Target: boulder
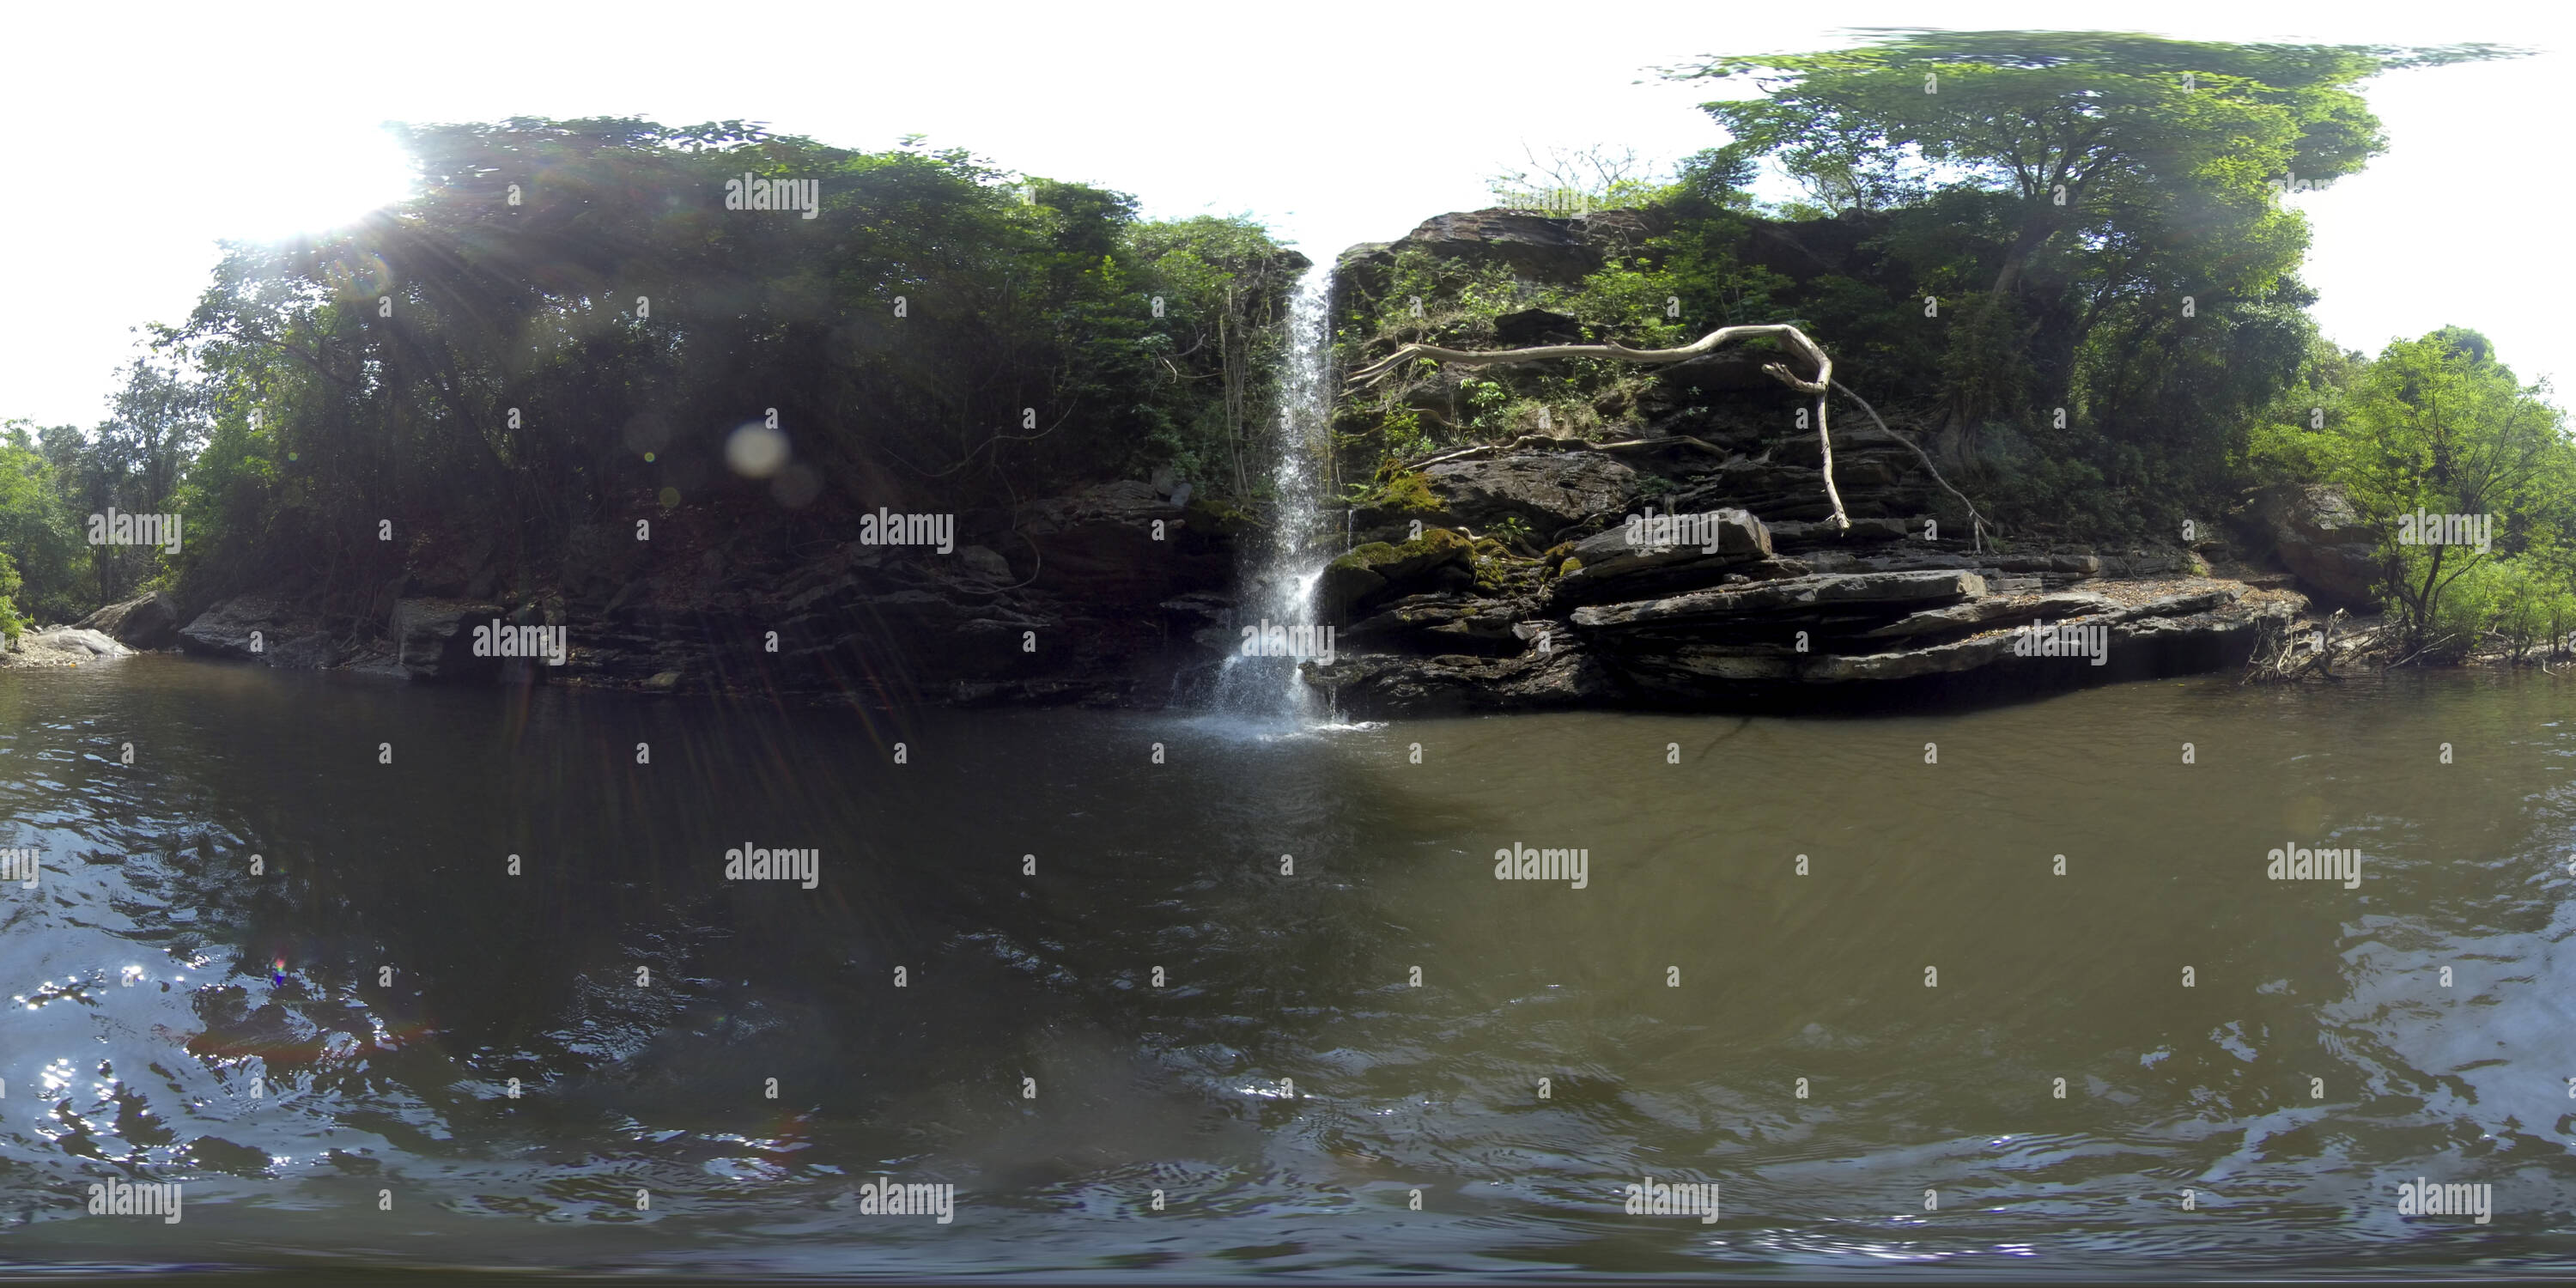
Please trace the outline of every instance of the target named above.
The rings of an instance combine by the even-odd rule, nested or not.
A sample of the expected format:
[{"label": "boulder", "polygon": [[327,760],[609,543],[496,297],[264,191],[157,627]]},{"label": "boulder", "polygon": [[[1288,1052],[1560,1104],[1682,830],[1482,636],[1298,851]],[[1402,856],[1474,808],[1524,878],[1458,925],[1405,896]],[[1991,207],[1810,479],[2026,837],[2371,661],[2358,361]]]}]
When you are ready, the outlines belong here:
[{"label": "boulder", "polygon": [[1706,516],[1696,544],[1646,545],[1642,540],[1655,534],[1641,524],[1633,533],[1625,523],[1575,543],[1568,556],[1577,567],[1551,586],[1551,606],[1562,608],[1673,593],[1706,587],[1772,556],[1771,536],[1762,521],[1740,509],[1721,509]]},{"label": "boulder", "polygon": [[1007,583],[1013,580],[1008,562],[999,554],[985,546],[968,546],[958,552],[960,563],[964,571],[994,583]]},{"label": "boulder", "polygon": [[1552,544],[1556,534],[1598,513],[1621,514],[1638,491],[1640,476],[1632,468],[1608,456],[1595,453],[1550,453],[1525,454],[1433,464],[1423,471],[1427,485],[1441,504],[1441,514],[1452,523],[1481,529],[1509,516],[1522,519],[1542,544]]},{"label": "boulder", "polygon": [[2277,490],[2266,497],[2262,508],[2282,562],[2318,599],[2354,608],[2375,609],[2378,602],[2375,590],[2380,571],[2376,534],[2368,530],[2341,490],[2321,484]]},{"label": "boulder", "polygon": [[269,596],[245,595],[216,604],[178,630],[178,644],[183,650],[196,654],[269,662],[268,652],[280,642],[288,611],[282,602]]},{"label": "boulder", "polygon": [[472,649],[473,628],[503,616],[503,609],[495,604],[465,600],[414,598],[396,601],[389,628],[396,650],[394,663],[408,674],[421,679],[448,680],[488,677],[500,671],[501,658],[474,656]]},{"label": "boulder", "polygon": [[1563,709],[1603,705],[1617,697],[1616,681],[1582,642],[1559,631],[1552,636],[1548,650],[1527,646],[1513,656],[1345,654],[1330,664],[1309,664],[1301,668],[1300,679],[1314,690],[1330,694],[1334,706],[1353,715],[1422,715]]},{"label": "boulder", "polygon": [[15,650],[0,655],[0,666],[31,668],[75,666],[98,659],[112,659],[133,656],[133,651],[97,630],[60,626],[39,630],[28,630],[19,636]]},{"label": "boulder", "polygon": [[[2021,600],[2021,607],[2049,609],[2038,616],[2104,626],[2110,659],[2122,665],[2110,674],[2128,677],[2161,672],[2170,658],[2154,657],[2156,652],[2227,650],[2250,638],[2253,620],[2259,615],[2285,616],[2286,605],[2256,605],[2251,613],[2236,609],[2247,593],[2243,586],[2227,583],[2168,593],[2128,607],[2115,607],[2107,597],[2089,594]],[[2000,664],[2052,668],[2060,678],[2070,675],[2080,678],[2093,667],[2052,667],[2049,662],[2014,656],[2014,632],[1994,629],[2025,614],[1998,614],[1984,624],[1989,629],[1968,638],[1865,655],[1825,655],[1806,660],[1797,678],[1808,683],[1886,682],[1962,673]],[[2133,645],[2151,654],[2142,660],[2129,656]],[[2183,669],[2210,669],[2205,658]],[[2084,610],[2107,606],[2110,611],[2096,613]],[[2243,653],[2235,650],[2233,660],[2242,662]]]},{"label": "boulder", "polygon": [[1320,619],[1331,624],[1347,621],[1352,611],[1378,601],[1406,596],[1439,585],[1473,584],[1473,548],[1466,538],[1445,528],[1430,528],[1420,537],[1398,544],[1374,542],[1360,546],[1333,561],[1325,569],[1315,592]]},{"label": "boulder", "polygon": [[[1145,480],[1130,480],[1104,484],[1030,504],[1021,515],[1018,539],[1004,542],[1000,551],[1016,581],[1032,579],[1038,591],[1117,604],[1151,604],[1185,593],[1229,588],[1234,568],[1232,537],[1241,529],[1241,520],[1206,503],[1176,504]],[[966,567],[989,574],[990,565],[977,560]],[[1158,520],[1164,526],[1159,541],[1154,528]]]},{"label": "boulder", "polygon": [[1569,232],[1607,255],[1629,252],[1639,248],[1650,238],[1671,231],[1671,216],[1650,208],[1621,208],[1586,212],[1568,221]]},{"label": "boulder", "polygon": [[1500,208],[1437,215],[1394,243],[1362,243],[1347,249],[1338,260],[1340,288],[1356,287],[1369,294],[1383,293],[1397,255],[1405,250],[1421,250],[1436,259],[1470,265],[1501,265],[1526,282],[1571,286],[1601,267],[1609,257],[1627,256],[1670,227],[1668,218],[1643,209],[1603,210],[1567,219]]},{"label": "boulder", "polygon": [[1815,657],[1800,668],[1800,678],[1811,683],[1885,682],[1956,673],[1992,664],[2012,655],[2014,639],[2010,633],[1997,633],[1878,654]]},{"label": "boulder", "polygon": [[77,623],[78,627],[99,632],[134,649],[156,649],[170,646],[177,641],[178,605],[167,593],[153,592],[129,600],[103,607]]},{"label": "boulder", "polygon": [[178,631],[178,647],[192,654],[257,661],[266,665],[296,669],[325,669],[349,659],[351,651],[337,642],[316,622],[295,613],[284,601],[271,595],[243,595],[210,607]]},{"label": "boulder", "polygon": [[1370,615],[1339,632],[1345,647],[1367,652],[1388,652],[1430,655],[1495,655],[1520,653],[1526,642],[1514,629],[1521,617],[1514,602],[1453,593],[1414,595],[1386,602]]},{"label": "boulder", "polygon": [[1850,527],[1835,529],[1828,520],[1806,521],[1775,521],[1767,524],[1775,548],[1784,550],[1827,545],[1853,545],[1899,541],[1922,528],[1921,521],[1898,517],[1870,517],[1849,516]]},{"label": "boulder", "polygon": [[1527,281],[1572,286],[1602,266],[1601,251],[1577,232],[1573,221],[1495,208],[1439,215],[1424,222],[1384,254],[1419,248],[1440,259],[1471,265],[1500,264]]},{"label": "boulder", "polygon": [[[2232,581],[2197,578],[2114,583],[2113,591],[1975,595],[1978,574],[1948,570],[1917,570],[1743,586],[1654,601],[1575,610],[1570,633],[1608,682],[1595,699],[1668,708],[1813,709],[1821,705],[1904,703],[1930,696],[1987,697],[2214,670],[2242,664],[2260,621],[2287,619],[2304,601],[2277,591],[2258,592]],[[1513,672],[1469,667],[1460,658],[1385,665],[1361,656],[1342,669],[1355,684],[1342,690],[1352,713],[1372,718],[1424,710],[1484,709],[1491,696],[1445,694],[1433,679],[1460,685]],[[2018,628],[2033,623],[2085,623],[2106,632],[2106,665],[2014,653]],[[1886,617],[1893,605],[1924,594],[1967,594],[1953,603]],[[1883,626],[1856,630],[1874,612]]]}]

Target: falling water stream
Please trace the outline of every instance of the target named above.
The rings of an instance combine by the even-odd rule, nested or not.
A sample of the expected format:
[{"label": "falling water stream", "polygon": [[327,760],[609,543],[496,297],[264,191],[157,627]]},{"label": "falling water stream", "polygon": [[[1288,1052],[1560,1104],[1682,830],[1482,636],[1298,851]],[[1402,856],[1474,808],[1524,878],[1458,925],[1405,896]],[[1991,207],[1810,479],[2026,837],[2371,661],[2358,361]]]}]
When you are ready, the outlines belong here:
[{"label": "falling water stream", "polygon": [[[1319,515],[1332,395],[1331,300],[1334,273],[1329,263],[1316,263],[1304,273],[1292,298],[1282,373],[1277,433],[1269,476],[1272,498],[1270,540],[1247,571],[1237,626],[1255,627],[1266,636],[1270,627],[1318,628],[1316,592],[1326,566],[1338,552],[1319,538]],[[1247,721],[1305,727],[1324,717],[1324,704],[1298,676],[1299,655],[1251,655],[1239,649],[1225,660],[1215,685],[1213,707],[1218,714]]]}]

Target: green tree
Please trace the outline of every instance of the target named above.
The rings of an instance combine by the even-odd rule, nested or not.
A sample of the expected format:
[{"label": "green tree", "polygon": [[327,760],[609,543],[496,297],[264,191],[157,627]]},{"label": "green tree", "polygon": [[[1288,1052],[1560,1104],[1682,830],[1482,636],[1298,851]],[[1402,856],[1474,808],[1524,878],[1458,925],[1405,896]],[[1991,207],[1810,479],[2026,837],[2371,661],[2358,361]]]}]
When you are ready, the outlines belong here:
[{"label": "green tree", "polygon": [[14,644],[22,632],[22,624],[14,600],[23,585],[20,576],[13,562],[5,552],[0,552],[0,638]]},{"label": "green tree", "polygon": [[2277,202],[2287,183],[2325,183],[2357,171],[2386,145],[2355,84],[2381,69],[2499,54],[2486,46],[2417,50],[2307,45],[2232,45],[2103,32],[1912,32],[1853,49],[1800,55],[1720,58],[1673,73],[1688,78],[1747,78],[1764,96],[1704,105],[1732,137],[1726,149],[1742,157],[1769,156],[1808,187],[1862,208],[1919,207],[1940,194],[1956,194],[1946,222],[1974,248],[1978,277],[1950,284],[1944,312],[1953,322],[1947,422],[1958,430],[2035,407],[2065,407],[2077,380],[2078,354],[2100,329],[2140,310],[2182,320],[2187,295],[2193,317],[2282,289],[2306,245],[2304,222]]},{"label": "green tree", "polygon": [[[2390,596],[2416,648],[2443,644],[2444,594],[2456,583],[2492,561],[2528,550],[2539,561],[2562,543],[2558,534],[2569,521],[2570,446],[2561,431],[2563,414],[2549,402],[2546,385],[2525,386],[2500,362],[2483,335],[2447,327],[2417,340],[2392,342],[2360,378],[2348,401],[2338,475],[2357,511],[2381,533]],[[2488,548],[2424,540],[2408,521],[2418,515],[2483,516],[2491,526]],[[2475,640],[2452,640],[2449,649],[2467,648]]]},{"label": "green tree", "polygon": [[[482,551],[497,588],[525,594],[557,577],[568,534],[662,501],[709,519],[709,539],[788,551],[846,539],[848,520],[879,505],[1006,516],[1046,489],[1135,474],[1205,443],[1215,388],[1162,342],[1148,303],[1160,286],[1137,241],[1133,199],[1100,188],[1005,173],[963,151],[856,152],[731,121],[679,127],[628,119],[522,120],[408,130],[424,183],[413,199],[323,237],[229,250],[193,317],[167,343],[215,381],[201,411],[206,445],[180,486],[190,538],[178,561],[193,596],[258,584],[292,587],[354,629],[378,621],[364,607],[422,549]],[[725,196],[746,178],[817,183],[818,217],[726,207]],[[735,429],[775,417],[790,458],[748,474],[725,451]]]},{"label": "green tree", "polygon": [[[43,619],[66,621],[84,615],[91,604],[83,565],[81,535],[57,478],[57,469],[23,420],[0,427],[0,558],[8,561],[19,584],[12,593],[18,611]],[[48,448],[81,441],[76,431],[47,429],[41,440]]]},{"label": "green tree", "polygon": [[[1163,315],[1138,343],[1169,378],[1156,397],[1157,423],[1152,432],[1165,460],[1184,476],[1226,482],[1237,497],[1248,495],[1253,484],[1244,462],[1257,410],[1270,405],[1277,392],[1277,357],[1283,345],[1285,299],[1311,261],[1277,245],[1259,225],[1244,217],[1201,216],[1180,220],[1140,223],[1130,229],[1127,247]],[[1196,391],[1211,386],[1218,392],[1212,401]]]}]

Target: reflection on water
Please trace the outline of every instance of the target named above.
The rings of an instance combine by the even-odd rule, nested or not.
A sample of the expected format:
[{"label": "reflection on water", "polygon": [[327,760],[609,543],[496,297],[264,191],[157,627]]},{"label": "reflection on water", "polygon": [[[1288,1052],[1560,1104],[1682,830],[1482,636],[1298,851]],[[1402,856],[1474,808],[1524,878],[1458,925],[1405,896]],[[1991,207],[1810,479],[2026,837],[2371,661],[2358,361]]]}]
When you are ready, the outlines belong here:
[{"label": "reflection on water", "polygon": [[[904,1275],[1010,1269],[1192,1279],[1256,1272],[1831,1270],[1906,1261],[2110,1275],[2184,1259],[2195,1273],[2567,1262],[2576,1040],[2563,1000],[2576,737],[2555,681],[2434,676],[2281,694],[2204,681],[2116,687],[1973,715],[1810,721],[1562,715],[1283,731],[1194,718],[1059,712],[862,718],[536,690],[437,690],[147,657],[109,666],[0,676],[0,846],[41,852],[37,886],[0,886],[0,1258],[54,1263],[564,1266]],[[1719,1182],[1721,1219],[1625,1214],[1622,1187],[1649,1179]],[[183,1181],[184,1220],[85,1215],[89,1184]],[[862,1187],[880,1179],[956,1186],[954,1223],[862,1210]],[[2491,1183],[2493,1220],[2400,1214],[2397,1184]],[[2362,883],[2266,880],[2268,849],[2359,848]],[[814,848],[817,882],[725,880],[727,849]],[[1588,881],[1496,880],[1494,852],[1581,848]]]}]

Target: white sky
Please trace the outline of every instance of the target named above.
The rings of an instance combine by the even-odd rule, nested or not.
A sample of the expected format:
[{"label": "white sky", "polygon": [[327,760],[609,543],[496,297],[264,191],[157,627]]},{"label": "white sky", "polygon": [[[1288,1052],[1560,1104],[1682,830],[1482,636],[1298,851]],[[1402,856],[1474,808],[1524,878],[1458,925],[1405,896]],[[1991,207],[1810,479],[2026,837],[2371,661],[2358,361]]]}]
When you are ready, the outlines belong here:
[{"label": "white sky", "polygon": [[1810,7],[1632,0],[1615,6],[1518,3],[1233,5],[1219,0],[1130,5],[961,3],[688,6],[636,4],[19,6],[0,60],[0,117],[21,123],[0,181],[0,417],[92,425],[146,321],[181,321],[206,282],[218,237],[270,237],[344,218],[400,191],[379,124],[631,113],[674,124],[739,117],[846,147],[881,148],[914,131],[1015,169],[1135,192],[1148,214],[1251,213],[1314,253],[1400,236],[1428,215],[1485,205],[1485,179],[1530,149],[1614,142],[1666,159],[1723,141],[1694,105],[1712,90],[1657,82],[1642,69],[1706,54],[1829,48],[1870,27],[2122,28],[2204,39],[2409,43],[2498,42],[2550,50],[2538,59],[2387,75],[2367,84],[2393,148],[2365,173],[2302,201],[2317,234],[2306,276],[2324,295],[2316,315],[2337,343],[2366,350],[2452,322],[2483,329],[2524,377],[2571,370],[2576,267],[2561,241],[2568,183],[2561,150],[2576,64],[2544,6],[2255,6],[2194,0],[2136,4],[1853,2]]}]

